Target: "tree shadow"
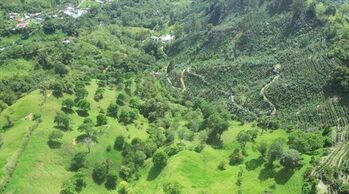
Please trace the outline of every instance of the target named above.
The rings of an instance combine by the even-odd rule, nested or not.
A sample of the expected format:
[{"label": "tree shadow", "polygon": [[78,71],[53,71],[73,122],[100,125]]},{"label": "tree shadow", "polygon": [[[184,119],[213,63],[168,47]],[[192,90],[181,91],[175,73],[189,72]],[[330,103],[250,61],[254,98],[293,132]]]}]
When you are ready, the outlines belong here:
[{"label": "tree shadow", "polygon": [[282,185],[286,184],[293,175],[295,171],[292,169],[283,168],[278,172],[277,172],[274,178],[274,179],[277,184],[281,184]]},{"label": "tree shadow", "polygon": [[81,117],[88,117],[89,115],[89,113],[81,110],[77,110],[76,113]]},{"label": "tree shadow", "polygon": [[49,140],[47,143],[51,150],[52,149],[57,149],[61,148],[62,144],[61,142]]},{"label": "tree shadow", "polygon": [[58,125],[54,126],[54,128],[58,129],[64,132],[71,130],[70,129],[63,126],[56,126]]},{"label": "tree shadow", "polygon": [[148,174],[147,179],[148,181],[152,181],[153,180],[160,174],[163,168],[160,168],[153,166],[152,167]]},{"label": "tree shadow", "polygon": [[259,177],[258,175],[259,180],[266,180],[270,178],[273,178],[275,176],[276,172],[272,165],[266,164],[265,164],[263,169],[260,172]]},{"label": "tree shadow", "polygon": [[78,143],[82,143],[86,138],[90,138],[93,140],[91,141],[97,142],[97,138],[95,137],[90,137],[86,134],[81,134],[83,135],[80,135],[76,137],[76,142]]},{"label": "tree shadow", "polygon": [[258,157],[260,158],[253,159],[249,161],[245,162],[246,169],[250,171],[254,170],[260,166],[264,163],[264,159],[262,157]]},{"label": "tree shadow", "polygon": [[61,109],[64,113],[69,114],[75,113],[74,112],[74,110],[62,107]]}]

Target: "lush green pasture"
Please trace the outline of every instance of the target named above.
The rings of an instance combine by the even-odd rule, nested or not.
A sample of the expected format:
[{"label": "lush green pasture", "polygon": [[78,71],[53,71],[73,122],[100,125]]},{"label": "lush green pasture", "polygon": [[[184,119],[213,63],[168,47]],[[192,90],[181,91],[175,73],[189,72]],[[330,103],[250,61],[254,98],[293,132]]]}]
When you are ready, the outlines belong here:
[{"label": "lush green pasture", "polygon": [[269,167],[261,157],[255,146],[260,142],[265,142],[269,143],[278,138],[287,138],[287,133],[282,130],[278,130],[271,132],[264,132],[256,139],[256,143],[247,145],[247,156],[242,164],[233,166],[227,164],[226,170],[219,170],[218,166],[222,160],[228,161],[232,148],[240,146],[235,140],[239,131],[254,128],[251,124],[240,126],[238,122],[232,122],[230,129],[223,134],[222,138],[225,145],[225,149],[214,149],[208,145],[201,153],[188,150],[183,151],[170,158],[167,166],[160,172],[153,170],[151,161],[148,162],[140,180],[134,184],[134,189],[135,193],[163,193],[163,184],[170,182],[179,182],[183,187],[183,193],[215,193],[220,194],[233,193],[237,193],[239,188],[237,184],[238,174],[242,170],[242,178],[241,191],[248,194],[263,193],[266,191],[279,194],[290,194],[301,193],[303,174],[304,170],[309,166],[309,156],[304,156],[303,167],[293,172],[284,170],[280,164],[275,163],[273,168]]},{"label": "lush green pasture", "polygon": [[[31,113],[40,113],[42,116],[42,121],[37,129],[33,132],[28,145],[19,161],[15,171],[6,190],[7,192],[22,193],[59,193],[62,182],[68,179],[72,174],[68,169],[72,157],[78,151],[87,151],[86,147],[80,143],[76,144],[74,140],[79,134],[77,128],[82,122],[83,118],[74,113],[70,115],[73,124],[72,130],[64,133],[63,144],[60,149],[50,149],[47,143],[49,135],[54,128],[53,120],[56,112],[60,111],[62,100],[71,96],[65,96],[58,99],[53,96],[48,96],[42,106],[38,105],[45,99],[38,91],[35,91],[20,100],[2,113],[1,122],[5,122],[5,115],[10,114],[15,122],[15,126],[4,133],[5,144],[0,154],[1,160],[1,167],[4,167],[7,158],[11,156],[21,144],[21,140],[25,134],[25,129],[29,127],[32,122],[23,120],[25,116]],[[98,139],[99,143],[93,146],[91,152],[88,156],[88,166],[92,167],[95,163],[99,163],[108,158],[113,161],[113,171],[118,172],[121,157],[120,153],[115,151],[107,152],[105,148],[109,145],[112,146],[116,136],[123,134],[131,138],[138,137],[146,138],[145,131],[128,125],[128,131],[115,120],[109,118],[109,123],[107,127],[100,127],[103,134]],[[92,99],[97,86],[96,82],[92,82],[87,88],[89,95],[87,99],[91,104],[90,117],[94,120],[100,109],[106,109],[110,102],[115,101],[116,92],[112,88],[105,91],[103,99],[97,103]],[[85,173],[88,174],[87,186],[82,193],[109,193],[103,185],[97,186],[93,181],[90,175],[93,168],[88,168]]]},{"label": "lush green pasture", "polygon": [[[256,149],[256,145],[261,142],[269,143],[278,138],[282,138],[286,140],[288,135],[284,130],[264,131],[258,128],[252,123],[242,125],[238,122],[232,121],[228,130],[222,134],[223,149],[215,149],[208,145],[199,153],[191,150],[197,142],[183,141],[188,148],[169,158],[168,164],[162,171],[154,170],[151,159],[147,160],[141,174],[140,179],[129,184],[135,193],[163,193],[163,185],[169,182],[178,182],[182,185],[184,193],[236,193],[240,189],[237,184],[239,171],[242,173],[240,190],[244,193],[263,193],[268,190],[277,193],[300,193],[302,185],[302,174],[309,165],[309,156],[304,156],[303,167],[293,172],[284,170],[279,163],[275,163],[273,168],[267,166]],[[50,149],[47,143],[48,137],[54,128],[54,117],[61,107],[62,99],[74,97],[68,95],[58,98],[51,96],[44,97],[39,91],[34,91],[3,111],[0,118],[0,123],[5,123],[7,114],[13,120],[15,125],[4,133],[5,142],[0,153],[1,169],[5,166],[7,161],[20,147],[27,129],[35,123],[31,119],[31,115],[39,112],[42,116],[42,121],[32,134],[29,142],[19,161],[6,189],[7,193],[59,193],[63,182],[73,175],[69,170],[70,161],[76,152],[83,151],[87,152],[86,146],[80,143],[76,143],[75,138],[81,134],[76,130],[84,118],[75,113],[69,114],[72,121],[72,130],[64,132],[62,148],[56,149]],[[83,189],[81,193],[113,193],[105,189],[104,185],[96,185],[93,181],[91,175],[93,166],[107,159],[111,159],[113,163],[112,168],[112,173],[118,173],[122,158],[121,153],[114,150],[106,152],[107,146],[112,146],[116,136],[123,135],[130,140],[136,136],[145,140],[147,136],[146,130],[148,123],[146,119],[141,117],[133,124],[124,126],[108,116],[108,125],[99,127],[101,134],[98,139],[98,143],[93,146],[88,156],[88,168],[84,169],[87,175],[87,187]],[[247,143],[247,155],[241,165],[228,165],[229,158],[234,148],[241,147],[236,141],[237,134],[243,130],[256,128],[260,131],[255,143]],[[98,102],[94,101],[93,97],[97,87],[96,81],[92,81],[86,88],[89,93],[87,99],[91,104],[90,118],[94,120],[101,110],[105,111],[109,104],[114,101],[119,92],[112,88],[108,88],[104,93],[104,98]],[[222,160],[227,162],[226,170],[219,170],[218,166]],[[173,108],[182,109],[182,105],[170,104]],[[180,123],[179,128],[186,123]],[[4,175],[2,170],[0,175]]]}]

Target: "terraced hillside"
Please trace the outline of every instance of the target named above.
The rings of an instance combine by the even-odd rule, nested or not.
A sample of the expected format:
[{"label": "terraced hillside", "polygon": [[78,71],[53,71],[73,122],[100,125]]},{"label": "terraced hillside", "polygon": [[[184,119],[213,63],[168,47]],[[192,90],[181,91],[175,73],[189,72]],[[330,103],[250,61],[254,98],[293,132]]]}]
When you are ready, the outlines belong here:
[{"label": "terraced hillside", "polygon": [[[342,61],[335,56],[331,56],[333,41],[329,39],[329,26],[315,15],[304,14],[295,19],[293,13],[283,13],[270,15],[267,8],[262,6],[244,14],[229,15],[219,24],[206,31],[199,31],[191,36],[178,40],[170,49],[170,53],[178,63],[178,69],[190,68],[191,73],[186,73],[185,78],[187,87],[192,96],[204,96],[210,99],[221,99],[225,101],[233,114],[248,119],[255,119],[261,115],[271,116],[286,126],[298,127],[309,130],[326,125],[332,126],[337,125],[338,118],[348,119],[348,112],[347,105],[341,95],[328,90],[331,88],[332,76],[338,67],[344,65],[346,61]],[[173,81],[179,78],[174,70],[172,77]],[[187,55],[191,57],[190,61],[181,60]],[[234,104],[229,100],[234,96]],[[317,113],[321,109],[322,115]],[[187,45],[186,49],[183,45]]]}]

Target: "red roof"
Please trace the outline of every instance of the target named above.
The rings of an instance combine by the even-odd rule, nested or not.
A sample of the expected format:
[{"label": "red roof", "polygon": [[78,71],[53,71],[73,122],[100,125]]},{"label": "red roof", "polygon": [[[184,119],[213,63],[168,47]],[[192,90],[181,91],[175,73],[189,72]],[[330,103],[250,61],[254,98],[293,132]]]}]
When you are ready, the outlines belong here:
[{"label": "red roof", "polygon": [[20,23],[15,26],[18,28],[25,28],[29,25],[26,23]]}]

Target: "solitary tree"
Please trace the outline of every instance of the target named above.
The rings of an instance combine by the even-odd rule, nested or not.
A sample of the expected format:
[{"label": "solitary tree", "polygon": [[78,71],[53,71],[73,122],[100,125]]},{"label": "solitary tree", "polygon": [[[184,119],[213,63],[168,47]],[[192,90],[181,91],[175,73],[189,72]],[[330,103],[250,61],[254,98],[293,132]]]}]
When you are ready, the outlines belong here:
[{"label": "solitary tree", "polygon": [[257,149],[260,153],[263,158],[264,158],[266,153],[268,149],[268,147],[266,143],[265,142],[261,142],[258,146]]},{"label": "solitary tree", "polygon": [[156,155],[154,155],[152,160],[155,167],[162,169],[163,168],[167,165],[167,154],[165,152],[161,151],[158,152],[154,154]]},{"label": "solitary tree", "polygon": [[293,169],[299,166],[300,164],[301,158],[302,160],[301,155],[298,151],[294,149],[289,149],[291,150],[286,151],[283,155],[280,161],[280,162],[285,168],[289,169]]},{"label": "solitary tree", "polygon": [[106,125],[107,123],[107,119],[105,115],[103,114],[99,114],[96,118],[97,120],[97,124],[96,122],[97,126]]},{"label": "solitary tree", "polygon": [[230,156],[230,164],[233,165],[240,164],[242,161],[243,163],[244,157],[241,152],[240,149],[235,149],[231,155]]},{"label": "solitary tree", "polygon": [[252,139],[251,138],[250,134],[244,131],[240,131],[238,134],[237,139],[238,142],[240,143],[241,147],[243,153],[245,153],[245,149],[247,142],[248,142]]},{"label": "solitary tree", "polygon": [[117,176],[115,175],[108,174],[106,179],[105,186],[108,190],[114,190],[116,189],[117,181]]},{"label": "solitary tree", "polygon": [[114,103],[112,103],[108,106],[107,111],[107,115],[111,117],[116,118],[118,113],[118,105]]},{"label": "solitary tree", "polygon": [[117,137],[114,143],[114,147],[115,149],[120,151],[121,150],[123,149],[125,141],[125,138],[124,137],[120,135],[120,136]]},{"label": "solitary tree", "polygon": [[120,93],[117,98],[116,103],[121,106],[125,105],[126,97],[126,95],[122,93]]},{"label": "solitary tree", "polygon": [[83,167],[85,167],[86,163],[86,159],[87,153],[81,152],[80,152],[76,154],[75,155],[71,161],[71,165],[70,168],[72,171],[76,171]]},{"label": "solitary tree", "polygon": [[176,182],[171,182],[173,183],[168,183],[164,184],[163,189],[165,193],[166,194],[180,194],[182,193],[181,189],[182,191],[182,186],[180,184]]},{"label": "solitary tree", "polygon": [[74,89],[75,94],[78,100],[80,100],[84,98],[88,95],[88,91],[83,87],[85,86],[78,84],[80,85],[77,85]]},{"label": "solitary tree", "polygon": [[90,103],[88,101],[84,100],[80,100],[77,105],[79,109],[79,111],[83,113],[84,114],[88,114],[88,112],[91,108],[90,107]]},{"label": "solitary tree", "polygon": [[55,130],[50,134],[48,144],[50,148],[56,148],[60,147],[62,143],[61,142],[62,136],[63,138],[63,133],[61,131]]},{"label": "solitary tree", "polygon": [[61,97],[63,95],[64,87],[63,83],[61,81],[57,81],[55,82],[51,85],[52,93],[53,95],[57,97]]},{"label": "solitary tree", "polygon": [[62,106],[62,110],[72,111],[72,109],[75,104],[73,100],[69,98],[64,100],[63,99]]},{"label": "solitary tree", "polygon": [[63,128],[61,129],[68,130],[70,127],[70,118],[64,113],[61,112],[57,113],[54,119],[54,123],[58,126],[57,127]]},{"label": "solitary tree", "polygon": [[273,164],[273,162],[281,157],[283,153],[284,149],[284,143],[282,139],[276,139],[271,145],[269,150],[268,151],[268,159],[270,164]]},{"label": "solitary tree", "polygon": [[108,169],[106,164],[104,163],[99,163],[101,164],[96,164],[96,166],[94,167],[92,176],[94,180],[97,184],[102,184],[105,180],[108,174]]},{"label": "solitary tree", "polygon": [[86,118],[82,124],[78,127],[78,130],[86,135],[86,136],[91,137],[95,137],[97,131],[94,128],[94,124],[91,119],[87,118]]}]

